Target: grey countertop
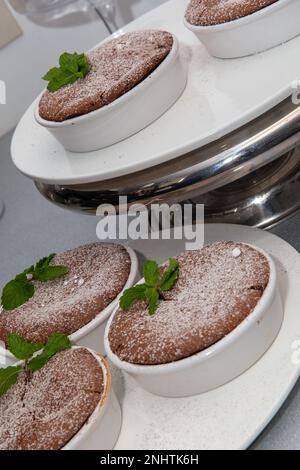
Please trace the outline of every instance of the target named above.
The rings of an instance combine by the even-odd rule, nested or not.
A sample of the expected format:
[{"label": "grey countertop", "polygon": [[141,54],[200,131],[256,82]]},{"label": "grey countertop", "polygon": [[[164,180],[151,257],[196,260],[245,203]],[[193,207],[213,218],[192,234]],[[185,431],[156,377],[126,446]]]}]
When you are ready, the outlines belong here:
[{"label": "grey countertop", "polygon": [[[12,164],[9,152],[11,133],[0,139],[0,198],[5,202],[5,210],[3,216],[0,220],[0,245],[1,259],[0,286],[13,277],[21,266],[31,265],[33,260],[41,257],[50,252],[61,251],[70,247],[91,241],[96,239],[96,218],[63,210],[51,204],[39,195],[32,182],[18,172]],[[299,380],[293,391],[280,411],[252,446],[253,449],[300,449],[300,383]],[[271,231],[289,242],[300,251],[300,212]]]}]

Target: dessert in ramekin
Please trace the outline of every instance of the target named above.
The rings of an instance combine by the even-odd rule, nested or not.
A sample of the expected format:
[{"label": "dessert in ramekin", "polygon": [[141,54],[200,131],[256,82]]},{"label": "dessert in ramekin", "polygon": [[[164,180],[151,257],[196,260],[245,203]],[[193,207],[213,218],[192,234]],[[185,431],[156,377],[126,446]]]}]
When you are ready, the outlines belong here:
[{"label": "dessert in ramekin", "polygon": [[149,391],[163,396],[176,397],[191,395],[211,390],[231,380],[246,370],[262,356],[272,343],[277,335],[281,325],[283,313],[278,287],[275,264],[269,255],[260,249],[247,244],[226,241],[213,244],[196,251],[186,252],[176,258],[179,263],[179,276],[174,288],[168,292],[163,292],[156,312],[153,316],[149,316],[146,303],[142,300],[137,301],[126,311],[116,310],[107,325],[104,342],[107,355],[113,364],[132,375],[140,385]]},{"label": "dessert in ramekin", "polygon": [[221,0],[191,0],[184,19],[185,26],[192,31],[205,46],[211,55],[221,58],[233,58],[245,56],[261,52],[281,44],[295,37],[300,34],[300,27],[298,19],[300,14],[300,2],[292,0],[237,0],[233,1]]},{"label": "dessert in ramekin", "polygon": [[73,343],[89,347],[103,353],[103,342],[104,332],[107,320],[114,309],[123,290],[129,287],[135,282],[138,269],[137,257],[132,249],[118,244],[98,242],[81,246],[56,255],[51,262],[51,265],[65,265],[68,269],[68,273],[62,277],[48,282],[33,281],[35,292],[32,298],[20,306],[12,310],[0,309],[0,353],[5,356],[8,362],[14,361],[13,357],[5,347],[7,335],[13,333],[18,334],[28,341],[44,343],[51,334],[57,331],[68,335]]},{"label": "dessert in ramekin", "polygon": [[75,347],[58,353],[45,365],[40,369],[28,375],[25,371],[19,374],[17,381],[4,395],[0,396],[0,450],[69,450],[73,449],[84,450],[93,450],[112,449],[118,437],[121,424],[121,415],[120,408],[111,386],[109,367],[103,357],[86,348]]},{"label": "dessert in ramekin", "polygon": [[61,142],[65,149],[74,152],[88,152],[112,145],[136,133],[154,121],[175,103],[186,86],[186,71],[180,57],[179,44],[175,36],[166,31],[154,30],[143,30],[123,34],[106,40],[86,54],[90,65],[90,70],[84,78],[52,92],[46,90],[38,100],[35,112],[35,120],[49,131]]}]

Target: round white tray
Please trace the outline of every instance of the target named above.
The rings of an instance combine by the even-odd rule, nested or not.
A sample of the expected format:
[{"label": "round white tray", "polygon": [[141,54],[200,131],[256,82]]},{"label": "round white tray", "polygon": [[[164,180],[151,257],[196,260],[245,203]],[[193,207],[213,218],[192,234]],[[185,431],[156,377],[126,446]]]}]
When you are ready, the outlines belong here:
[{"label": "round white tray", "polygon": [[[285,309],[284,321],[277,339],[261,359],[246,372],[231,382],[210,392],[193,397],[176,399],[158,397],[147,392],[137,386],[133,379],[113,368],[113,385],[121,403],[123,426],[115,449],[164,449],[168,450],[183,449],[246,449],[260,433],[279,409],[295,384],[300,372],[300,364],[292,365],[292,342],[300,338],[300,300],[299,295],[300,257],[298,252],[283,240],[267,232],[243,226],[222,224],[207,224],[205,234],[205,243],[228,239],[254,244],[270,253],[275,261],[278,272],[280,289]],[[184,242],[176,240],[143,241],[132,242],[132,246],[143,256],[160,261],[184,251]]]},{"label": "round white tray", "polygon": [[187,88],[174,106],[155,122],[135,135],[119,143],[101,150],[82,154],[67,152],[47,131],[35,122],[33,114],[35,103],[30,106],[18,125],[12,143],[12,158],[19,170],[34,180],[55,184],[78,184],[99,181],[116,177],[153,166],[200,147],[217,139],[236,129],[275,106],[290,94],[292,82],[300,76],[300,62],[297,58],[300,47],[300,37],[263,53],[239,59],[223,60],[211,57],[192,32],[185,28],[183,21],[187,0],[171,0],[125,27],[123,31],[150,28],[166,29],[176,34],[181,43],[183,61],[188,62],[189,72]]}]

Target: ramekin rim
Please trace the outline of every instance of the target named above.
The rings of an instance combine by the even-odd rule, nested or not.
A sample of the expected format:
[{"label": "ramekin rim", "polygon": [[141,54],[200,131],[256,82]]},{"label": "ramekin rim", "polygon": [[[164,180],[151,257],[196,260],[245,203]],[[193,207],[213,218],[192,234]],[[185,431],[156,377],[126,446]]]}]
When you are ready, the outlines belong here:
[{"label": "ramekin rim", "polygon": [[[255,249],[264,255],[268,261],[270,271],[269,280],[262,297],[260,298],[252,312],[235,328],[227,335],[209,347],[188,357],[171,362],[163,364],[152,365],[134,364],[121,360],[117,355],[112,352],[108,337],[110,327],[114,317],[119,307],[117,306],[111,315],[105,329],[104,340],[104,347],[108,358],[115,366],[129,373],[140,376],[145,375],[161,375],[171,373],[191,367],[207,360],[227,347],[228,343],[232,343],[238,338],[263,315],[269,305],[272,301],[276,291],[277,283],[277,273],[275,263],[269,254],[264,250],[250,243],[238,242],[242,244],[247,245]],[[142,278],[137,284],[143,282]]]},{"label": "ramekin rim", "polygon": [[[68,335],[69,339],[73,342],[77,341],[84,337],[96,328],[105,322],[114,311],[115,307],[117,307],[118,301],[123,292],[130,286],[132,285],[138,273],[138,259],[134,249],[133,249],[125,243],[118,242],[112,244],[123,246],[126,250],[130,257],[131,264],[130,271],[129,275],[125,284],[123,288],[120,292],[111,303],[95,316],[90,322],[83,326],[75,332]],[[5,357],[11,359],[16,359],[10,351],[5,348],[4,342],[0,339],[0,354]],[[107,243],[102,241],[101,243]],[[113,242],[106,242],[111,243]]]},{"label": "ramekin rim", "polygon": [[[173,64],[179,53],[180,48],[178,39],[174,33],[168,32],[172,35],[173,41],[171,50],[162,62],[143,80],[131,89],[107,105],[89,112],[85,114],[68,119],[60,122],[47,120],[42,118],[39,113],[39,106],[40,100],[45,90],[45,88],[37,98],[34,110],[34,117],[36,122],[43,127],[54,129],[61,129],[78,124],[79,125],[93,119],[98,119],[125,104],[135,95],[141,92],[149,86],[150,86],[154,79],[159,79],[160,76],[166,68]],[[108,41],[108,37],[93,48],[91,50]]]},{"label": "ramekin rim", "polygon": [[209,33],[235,29],[237,27],[251,23],[253,23],[263,17],[267,16],[273,12],[282,8],[287,4],[292,2],[292,0],[278,0],[274,3],[266,6],[250,14],[237,19],[213,25],[195,25],[191,23],[187,20],[185,15],[183,20],[186,27],[192,31],[198,32]]},{"label": "ramekin rim", "polygon": [[103,411],[107,404],[109,399],[112,387],[111,384],[111,375],[109,366],[107,360],[102,355],[87,347],[74,345],[71,349],[85,349],[89,351],[97,361],[100,365],[103,373],[104,389],[102,393],[99,401],[97,405],[92,413],[87,420],[79,430],[60,450],[68,450],[75,447],[86,435],[91,427],[97,420],[102,418]]}]

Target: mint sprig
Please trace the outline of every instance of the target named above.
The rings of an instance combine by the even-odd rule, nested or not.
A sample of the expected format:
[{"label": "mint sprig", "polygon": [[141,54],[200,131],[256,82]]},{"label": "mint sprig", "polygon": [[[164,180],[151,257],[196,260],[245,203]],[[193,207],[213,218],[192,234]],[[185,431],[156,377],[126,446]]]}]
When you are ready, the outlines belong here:
[{"label": "mint sprig", "polygon": [[158,306],[159,298],[159,290],[154,287],[150,287],[145,290],[145,296],[148,302],[148,311],[151,316],[154,315]]},{"label": "mint sprig", "polygon": [[167,270],[164,273],[160,282],[160,291],[163,292],[170,290],[174,285],[177,279],[179,266],[178,261],[173,258],[169,258],[169,266]]},{"label": "mint sprig", "polygon": [[55,256],[55,254],[51,254],[47,257],[45,257],[38,261],[35,266],[33,271],[31,273],[34,279],[39,281],[44,282],[58,278],[64,276],[68,272],[68,268],[64,266],[51,266],[50,263]]},{"label": "mint sprig", "polygon": [[137,300],[146,300],[148,303],[148,312],[150,316],[154,315],[158,307],[159,300],[161,293],[172,289],[178,278],[179,264],[177,260],[173,258],[170,258],[168,267],[164,272],[162,276],[160,274],[159,267],[156,261],[150,260],[144,264],[143,271],[145,282],[137,285],[125,290],[120,299],[120,308],[125,311]]},{"label": "mint sprig", "polygon": [[45,365],[56,353],[71,348],[71,343],[68,337],[61,333],[53,333],[49,338],[43,350],[40,354],[36,356],[29,362],[28,367],[29,370],[34,371],[39,369]]},{"label": "mint sprig", "polygon": [[26,276],[23,278],[16,278],[5,285],[3,289],[1,299],[1,303],[2,307],[6,310],[11,310],[23,304],[29,300],[34,294],[34,285],[27,281]]},{"label": "mint sprig", "polygon": [[145,284],[149,287],[157,287],[159,283],[159,267],[156,261],[150,260],[144,264],[143,269],[143,273],[145,281]]},{"label": "mint sprig", "polygon": [[65,52],[60,56],[59,61],[59,67],[54,67],[49,70],[42,78],[44,80],[49,82],[47,88],[51,92],[57,91],[59,89],[68,84],[72,84],[79,79],[83,79],[89,71],[90,66],[87,58],[84,53],[79,54],[75,52],[74,54]]},{"label": "mint sprig", "polygon": [[8,366],[10,367],[0,369],[0,396],[5,394],[10,387],[16,383],[18,375],[21,372],[22,368],[21,366]]},{"label": "mint sprig", "polygon": [[[29,373],[29,371],[35,371],[41,368],[57,353],[70,348],[71,347],[71,343],[68,337],[61,333],[55,333],[50,335],[46,344],[40,343],[32,343],[28,342],[18,335],[14,334],[8,335],[7,342],[7,346],[10,352],[18,359],[25,360],[24,365],[12,366],[0,369],[0,396],[6,393],[10,387],[16,383],[18,375],[21,372]],[[32,358],[33,354],[42,349],[40,354]]]},{"label": "mint sprig", "polygon": [[136,300],[142,300],[146,298],[145,291],[147,287],[146,284],[139,284],[137,285],[125,290],[123,294],[120,299],[120,306],[124,311],[128,310],[132,303]]},{"label": "mint sprig", "polygon": [[12,310],[22,305],[30,299],[34,294],[34,286],[32,282],[34,280],[44,282],[58,278],[68,273],[68,268],[64,266],[52,266],[50,264],[56,254],[50,254],[50,255],[41,259],[33,267],[33,265],[23,271],[5,285],[2,291],[1,302],[2,307],[6,310]]},{"label": "mint sprig", "polygon": [[22,360],[28,360],[36,352],[43,348],[43,343],[30,343],[25,340],[20,336],[16,334],[9,334],[7,338],[7,348],[17,359]]}]

